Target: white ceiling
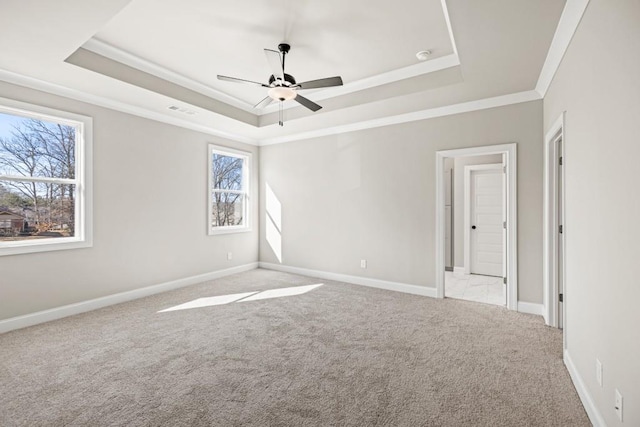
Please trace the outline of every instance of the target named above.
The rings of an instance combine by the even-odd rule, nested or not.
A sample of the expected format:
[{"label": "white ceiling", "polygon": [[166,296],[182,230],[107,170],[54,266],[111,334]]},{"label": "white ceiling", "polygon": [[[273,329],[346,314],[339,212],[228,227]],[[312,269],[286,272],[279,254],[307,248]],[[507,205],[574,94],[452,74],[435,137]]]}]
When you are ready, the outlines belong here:
[{"label": "white ceiling", "polygon": [[136,56],[254,105],[265,96],[263,88],[238,85],[217,80],[215,75],[222,74],[267,83],[271,74],[263,52],[264,47],[276,50],[279,43],[288,41],[293,48],[287,59],[287,71],[301,81],[341,75],[347,83],[416,64],[415,52],[426,49],[432,49],[435,57],[443,56],[453,51],[440,1],[436,1],[338,0],[279,0],[275,1],[253,0],[239,2],[202,0],[134,0],[96,34],[94,38]]},{"label": "white ceiling", "polygon": [[[56,89],[59,93],[149,117],[153,117],[241,140],[272,140],[387,117],[520,92],[534,90],[564,6],[564,0],[485,0],[477,3],[466,0],[343,0],[248,0],[240,2],[213,0],[112,0],[106,1],[66,0],[58,3],[41,0],[3,0],[0,11],[0,79]],[[340,75],[346,84],[342,87],[308,91],[304,95],[325,107],[315,114],[289,101],[284,128],[277,126],[277,105],[258,112],[251,107],[265,96],[265,89],[216,80],[217,73],[266,83],[270,73],[262,49],[275,49],[283,40],[293,45],[285,68],[300,81]],[[418,62],[414,53],[428,48],[434,53],[428,61]],[[192,114],[167,110],[173,104]]]}]

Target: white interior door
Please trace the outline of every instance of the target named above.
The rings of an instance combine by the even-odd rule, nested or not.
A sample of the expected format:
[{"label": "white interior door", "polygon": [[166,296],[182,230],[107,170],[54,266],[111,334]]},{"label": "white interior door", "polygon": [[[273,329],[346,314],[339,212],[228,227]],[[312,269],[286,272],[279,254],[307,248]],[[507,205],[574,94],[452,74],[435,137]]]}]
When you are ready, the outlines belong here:
[{"label": "white interior door", "polygon": [[470,176],[470,214],[471,224],[470,247],[470,270],[472,274],[478,274],[503,277],[503,254],[504,250],[503,235],[503,179],[502,164],[498,169],[472,170]]},{"label": "white interior door", "polygon": [[452,254],[453,249],[452,244],[453,240],[452,219],[452,175],[451,170],[445,171],[445,180],[444,178],[445,186],[445,267],[452,268],[453,266],[453,259]]},{"label": "white interior door", "polygon": [[445,268],[453,268],[452,255],[452,211],[451,206],[445,206],[445,260]]},{"label": "white interior door", "polygon": [[562,136],[560,136],[556,143],[556,153],[557,183],[557,187],[556,191],[557,197],[557,216],[556,221],[558,225],[557,233],[557,273],[558,295],[558,326],[561,330],[564,327],[563,322],[564,281],[564,258],[563,209],[564,205],[563,200],[563,180],[562,165],[563,151]]},{"label": "white interior door", "polygon": [[507,211],[508,201],[508,195],[506,173],[507,164],[506,163],[506,157],[503,153],[502,166],[502,218],[503,222],[502,235],[503,253],[502,260],[503,296],[505,303],[508,299],[507,277],[507,248],[508,236],[507,221],[508,215]]}]

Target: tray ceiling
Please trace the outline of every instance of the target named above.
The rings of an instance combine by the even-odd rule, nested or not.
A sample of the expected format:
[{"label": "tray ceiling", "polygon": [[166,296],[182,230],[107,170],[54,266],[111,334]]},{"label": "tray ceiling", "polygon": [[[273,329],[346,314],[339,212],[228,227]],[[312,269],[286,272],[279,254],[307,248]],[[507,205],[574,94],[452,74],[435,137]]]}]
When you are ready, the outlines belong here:
[{"label": "tray ceiling", "polygon": [[[93,99],[98,103],[132,113],[160,119],[248,141],[279,138],[396,115],[534,90],[565,3],[561,0],[487,0],[479,3],[462,0],[368,0],[337,1],[288,0],[231,2],[216,0],[115,0],[108,2],[88,2],[81,0],[48,3],[45,7],[38,0],[7,0],[0,18],[0,70],[7,81],[28,79],[35,85],[54,87],[71,97]],[[240,85],[216,80],[217,73],[263,82],[271,75],[262,49],[274,49],[284,40],[292,45],[285,68],[300,81],[342,75],[344,87],[304,91],[304,95],[325,107],[314,114],[292,102],[285,103],[285,127],[277,126],[277,104],[259,111],[252,107],[266,95],[264,88]],[[416,51],[432,50],[430,58],[422,63],[415,58]]]}]

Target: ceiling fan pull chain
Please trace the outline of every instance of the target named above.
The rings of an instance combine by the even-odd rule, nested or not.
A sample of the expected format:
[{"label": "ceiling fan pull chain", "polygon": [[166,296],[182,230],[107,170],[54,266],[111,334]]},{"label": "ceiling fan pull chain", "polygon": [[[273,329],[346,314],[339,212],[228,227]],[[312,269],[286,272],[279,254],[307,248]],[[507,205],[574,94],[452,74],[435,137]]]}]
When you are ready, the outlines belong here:
[{"label": "ceiling fan pull chain", "polygon": [[279,125],[282,126],[283,126],[283,101],[280,101],[279,104]]}]

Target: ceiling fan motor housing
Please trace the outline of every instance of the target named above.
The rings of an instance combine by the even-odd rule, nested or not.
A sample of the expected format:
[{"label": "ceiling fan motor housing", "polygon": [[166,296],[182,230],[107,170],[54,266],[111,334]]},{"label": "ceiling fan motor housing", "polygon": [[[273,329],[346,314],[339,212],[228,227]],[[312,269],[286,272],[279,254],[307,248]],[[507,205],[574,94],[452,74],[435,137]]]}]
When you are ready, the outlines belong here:
[{"label": "ceiling fan motor housing", "polygon": [[297,84],[295,79],[292,75],[284,73],[284,81],[277,79],[276,79],[274,75],[271,75],[269,79],[269,85],[273,85],[278,86],[289,86]]},{"label": "ceiling fan motor housing", "polygon": [[282,43],[278,45],[278,50],[284,54],[288,53],[290,49],[290,45],[286,43]]}]

